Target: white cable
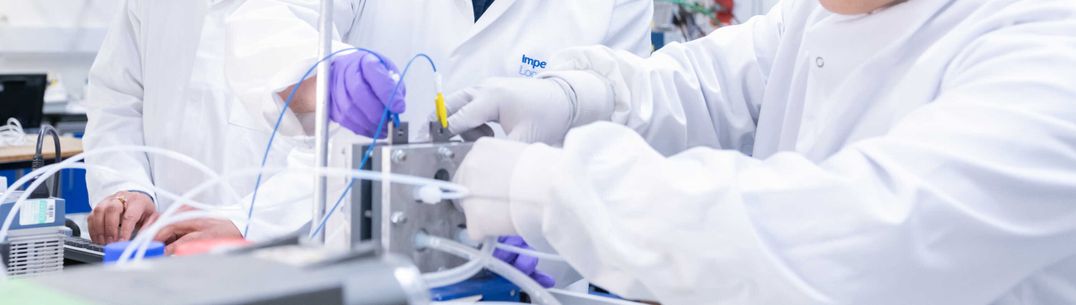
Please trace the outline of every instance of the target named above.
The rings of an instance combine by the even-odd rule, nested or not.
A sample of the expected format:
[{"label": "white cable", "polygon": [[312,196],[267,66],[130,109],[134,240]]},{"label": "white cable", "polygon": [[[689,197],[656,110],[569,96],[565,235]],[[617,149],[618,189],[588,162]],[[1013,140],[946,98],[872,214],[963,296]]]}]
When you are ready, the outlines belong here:
[{"label": "white cable", "polygon": [[[131,254],[135,254],[134,260],[137,262],[143,259],[148,249],[148,247],[152,242],[152,238],[164,228],[169,225],[180,222],[194,219],[205,218],[229,219],[218,211],[187,211],[168,218],[160,218],[146,229],[139,233],[139,236],[149,236],[148,241],[142,243],[135,246],[137,241],[133,240],[125,248],[117,262],[117,265],[124,265],[130,260]],[[137,249],[137,253],[133,253]]]},{"label": "white cable", "polygon": [[557,261],[562,262],[566,262],[566,260],[558,255],[536,251],[536,250],[522,248],[511,245],[501,243],[497,243],[496,248],[507,251],[512,252],[523,255],[535,257],[544,260]]},{"label": "white cable", "polygon": [[[421,233],[415,236],[415,241],[417,245],[441,251],[472,260],[482,260],[490,270],[500,275],[513,283],[522,289],[530,295],[532,302],[537,304],[554,305],[560,305],[560,302],[553,297],[547,290],[527,275],[510,265],[497,259],[494,259],[490,256],[485,256],[475,249],[454,241]],[[487,243],[495,243],[496,241],[493,237],[484,241]]]},{"label": "white cable", "polygon": [[[31,179],[41,176],[46,178],[35,181],[35,185],[26,189],[33,190],[50,177],[60,170],[69,166],[90,156],[119,152],[140,152],[150,154],[155,154],[174,159],[188,164],[212,177],[217,177],[216,173],[203,164],[188,156],[172,151],[157,148],[137,146],[113,146],[79,154],[59,163],[43,167],[29,173],[12,183],[0,196],[0,204],[6,201],[12,193]],[[14,218],[21,206],[20,204],[13,204],[0,229],[0,241],[5,241]],[[0,262],[0,279],[7,279],[6,266]],[[230,186],[225,187],[232,196],[238,200],[238,196]],[[9,126],[14,123],[9,119]]]},{"label": "white cable", "polygon": [[[31,172],[17,180],[2,194],[0,194],[0,203],[5,202],[13,192],[25,184],[30,180],[38,176],[45,177],[32,183],[28,190],[36,189],[45,180],[61,170],[86,158],[92,156],[120,152],[141,152],[151,154],[155,154],[174,159],[178,161],[186,163],[205,173],[211,177],[218,177],[218,175],[206,166],[190,157],[173,151],[151,147],[135,146],[115,146],[98,149],[92,151],[79,154],[61,162],[40,168]],[[0,241],[6,240],[7,234],[14,219],[14,216],[22,206],[18,204],[14,204],[9,212],[0,229]],[[224,186],[238,202],[238,196],[230,186]],[[30,192],[27,192],[20,201],[16,201],[16,203],[26,199]]]},{"label": "white cable", "polygon": [[[451,269],[441,271],[422,274],[423,279],[427,284],[427,286],[433,288],[442,287],[462,282],[472,277],[482,270],[484,263],[480,260],[471,260],[464,264]],[[481,252],[483,257],[491,257],[495,247],[489,242],[482,244]]]},{"label": "white cable", "polygon": [[[296,172],[336,178],[358,179],[419,186],[431,186],[451,192],[442,193],[442,199],[458,199],[466,197],[469,193],[466,188],[456,184],[439,180],[419,177],[362,170],[356,170],[337,168],[278,168],[253,168],[237,170],[214,178],[196,186],[181,196],[178,202],[182,202],[218,184],[233,178],[251,176],[261,173]],[[143,253],[153,236],[143,234],[147,231],[142,231],[132,241],[130,246],[126,249],[120,258],[119,264],[126,263],[126,258],[131,256],[130,251],[135,251],[133,246],[138,245],[139,253]],[[162,221],[178,211],[178,205],[173,205],[159,217]],[[141,255],[135,255],[136,260]]]},{"label": "white cable", "polygon": [[26,134],[22,127],[21,123],[16,118],[9,118],[6,125],[0,127],[0,146],[14,146],[23,145],[27,142],[25,140]]}]

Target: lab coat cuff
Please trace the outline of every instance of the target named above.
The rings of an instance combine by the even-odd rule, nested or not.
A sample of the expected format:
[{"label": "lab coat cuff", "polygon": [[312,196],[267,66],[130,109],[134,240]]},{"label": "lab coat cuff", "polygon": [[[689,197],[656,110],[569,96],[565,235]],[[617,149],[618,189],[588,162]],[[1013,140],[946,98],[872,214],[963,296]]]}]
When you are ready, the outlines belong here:
[{"label": "lab coat cuff", "polygon": [[610,121],[614,108],[614,103],[612,86],[604,77],[592,71],[556,71],[541,75],[540,78],[554,80],[563,86],[573,108],[571,123],[571,127],[580,127],[598,121]]},{"label": "lab coat cuff", "polygon": [[563,157],[562,151],[542,144],[534,144],[529,146],[520,154],[511,179],[509,196],[511,217],[517,233],[524,238],[530,246],[540,251],[552,252],[553,248],[544,237],[543,228],[545,221],[545,208],[553,199],[554,184],[557,168]]},{"label": "lab coat cuff", "polygon": [[247,238],[246,234],[247,216],[244,214],[233,211],[231,212],[227,212],[226,215],[227,219],[232,222],[232,223],[246,239]]}]

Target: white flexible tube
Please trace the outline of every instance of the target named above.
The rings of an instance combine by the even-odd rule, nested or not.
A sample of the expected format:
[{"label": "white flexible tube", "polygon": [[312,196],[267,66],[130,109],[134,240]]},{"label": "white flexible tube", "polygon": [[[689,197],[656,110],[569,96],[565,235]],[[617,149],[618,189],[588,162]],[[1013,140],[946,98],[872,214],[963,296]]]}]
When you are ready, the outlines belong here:
[{"label": "white flexible tube", "polygon": [[6,125],[0,126],[0,146],[9,146],[24,145],[26,134],[18,120],[14,118],[9,118]]},{"label": "white flexible tube", "polygon": [[[13,192],[10,190],[16,190],[30,180],[38,176],[49,178],[57,172],[90,156],[121,152],[140,152],[150,154],[155,154],[174,159],[181,162],[186,163],[205,173],[211,177],[217,177],[218,175],[206,166],[190,157],[176,152],[158,148],[138,146],[113,146],[82,153],[67,159],[59,163],[43,167],[29,173],[10,185],[7,191],[0,195],[0,203],[5,202]],[[14,216],[21,206],[16,203],[9,212],[0,229],[0,241],[5,240],[11,224],[14,220]],[[230,194],[238,200],[238,196],[232,188],[226,187]],[[39,179],[39,181],[35,181],[36,185],[27,190],[33,190],[42,183],[44,179]]]},{"label": "white flexible tube", "polygon": [[557,261],[562,262],[566,262],[566,260],[559,256],[554,254],[546,253],[530,249],[526,249],[518,247],[511,245],[501,243],[497,243],[495,248],[523,255],[535,257],[544,260]]},{"label": "white flexible tube", "polygon": [[[145,230],[145,236],[153,237],[164,228],[169,225],[180,222],[194,219],[205,218],[211,218],[226,219],[228,218],[216,211],[187,211],[166,219],[161,219],[153,224]],[[133,241],[125,248],[116,264],[126,264],[133,251],[135,242]],[[134,259],[136,261],[141,261],[144,257],[150,243],[151,242],[147,242],[138,246],[138,251]],[[138,234],[143,236],[143,233]]]},{"label": "white flexible tube", "polygon": [[[188,192],[183,194],[177,202],[182,202],[218,184],[237,177],[254,176],[260,173],[297,172],[322,176],[355,179],[361,179],[419,186],[433,186],[443,190],[447,190],[452,192],[442,194],[443,199],[459,199],[467,196],[470,192],[466,188],[456,184],[433,179],[395,174],[389,175],[380,172],[334,168],[278,168],[257,168],[243,169],[219,176],[194,187]],[[137,248],[141,254],[151,241],[152,235],[144,235],[145,230],[133,239],[131,243],[121,256],[119,264],[127,263],[126,258]],[[160,221],[168,218],[178,210],[179,204],[172,206],[160,216]],[[141,256],[135,255],[136,259]]]},{"label": "white flexible tube", "polygon": [[491,257],[495,247],[491,243],[487,242],[482,244],[481,253],[483,258],[471,260],[460,266],[450,269],[441,271],[422,274],[423,280],[427,282],[428,287],[434,288],[446,286],[462,282],[472,277],[476,274],[481,271],[485,263],[481,261],[487,257]]},{"label": "white flexible tube", "polygon": [[[425,234],[418,234],[415,241],[418,245],[441,251],[472,260],[482,260],[490,270],[500,275],[518,286],[530,295],[532,302],[537,304],[554,305],[560,305],[560,302],[553,297],[546,289],[528,276],[505,262],[485,256],[477,250],[454,241],[434,236],[430,236]],[[488,239],[486,243],[496,243],[495,239]]]}]

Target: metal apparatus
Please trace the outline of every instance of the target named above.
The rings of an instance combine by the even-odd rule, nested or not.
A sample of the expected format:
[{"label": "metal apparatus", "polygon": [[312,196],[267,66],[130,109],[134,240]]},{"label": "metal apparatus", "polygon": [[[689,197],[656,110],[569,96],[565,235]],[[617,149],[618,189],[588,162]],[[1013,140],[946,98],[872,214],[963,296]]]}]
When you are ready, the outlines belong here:
[{"label": "metal apparatus", "polygon": [[[465,260],[439,252],[415,248],[414,235],[420,232],[451,238],[458,236],[465,227],[465,216],[453,201],[443,202],[435,205],[425,204],[418,201],[413,187],[366,181],[356,185],[358,189],[352,196],[352,245],[373,241],[381,251],[411,258],[422,272],[430,272],[461,265]],[[407,144],[408,132],[406,124],[392,133],[393,144],[375,146],[366,169],[389,174],[400,174],[434,178],[439,180],[450,181],[459,165],[472,147],[472,143],[448,142],[447,132],[434,124],[430,124],[433,143]],[[367,145],[356,145],[353,149],[354,164],[358,164]]]},{"label": "metal apparatus", "polygon": [[[315,113],[315,161],[317,167],[324,167],[328,166],[329,120],[328,115],[329,79],[331,62],[319,62],[317,69],[317,84],[316,93],[317,107]],[[334,30],[333,17],[333,0],[322,0],[320,4],[319,27],[319,45],[318,49],[319,59],[328,56],[332,51],[332,42]],[[326,212],[327,206],[327,177],[315,177],[314,201],[312,215],[314,219],[321,219]],[[326,237],[322,232],[313,237],[316,242],[324,243]]]},{"label": "metal apparatus", "polygon": [[[70,230],[64,226],[65,216],[65,201],[61,199],[49,198],[47,199],[31,199],[21,202],[22,206],[11,227],[7,241],[0,241],[0,255],[9,275],[16,278],[23,278],[54,273],[62,271],[64,259],[64,240],[70,234]],[[0,203],[0,219],[5,219],[15,202]]]}]

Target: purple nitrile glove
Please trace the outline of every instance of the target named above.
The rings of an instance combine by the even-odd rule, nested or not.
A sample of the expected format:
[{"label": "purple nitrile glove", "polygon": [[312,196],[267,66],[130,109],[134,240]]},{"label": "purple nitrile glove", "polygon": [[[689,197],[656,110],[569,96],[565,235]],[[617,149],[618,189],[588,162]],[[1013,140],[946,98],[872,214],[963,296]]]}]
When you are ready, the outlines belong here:
[{"label": "purple nitrile glove", "polygon": [[[556,283],[555,279],[549,275],[537,270],[538,258],[530,256],[522,255],[513,252],[496,249],[493,254],[494,257],[507,263],[512,265],[519,270],[533,279],[545,288],[552,288]],[[504,244],[526,249],[531,249],[521,236],[504,236],[498,238],[498,242]]]},{"label": "purple nitrile glove", "polygon": [[[403,84],[393,98],[392,93],[400,79],[398,68],[390,61],[373,53],[364,51],[356,52],[334,58],[331,65],[329,91],[329,119],[360,135],[373,137],[386,107],[393,113],[401,113],[405,111],[405,89]],[[383,130],[380,137],[384,138],[388,132]],[[386,124],[392,120],[386,119]]]}]

